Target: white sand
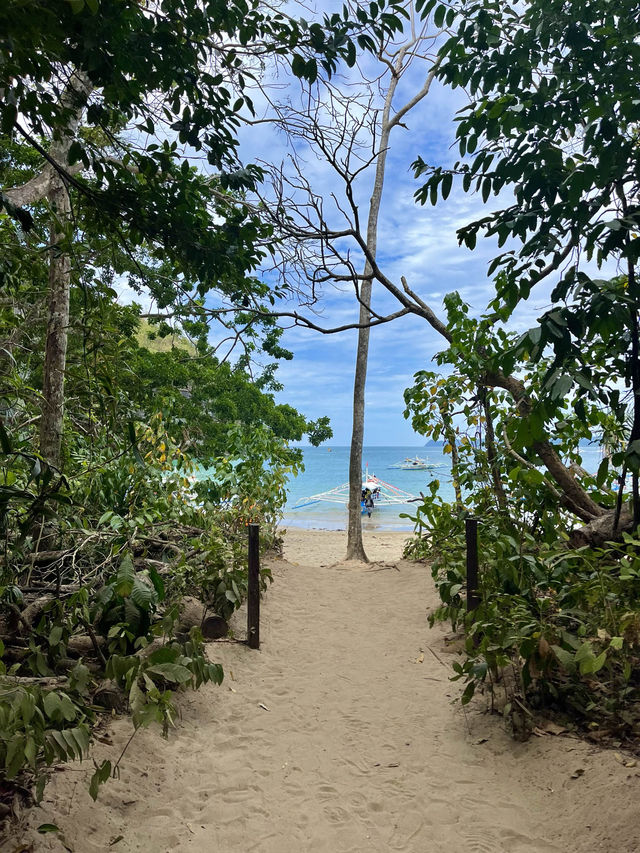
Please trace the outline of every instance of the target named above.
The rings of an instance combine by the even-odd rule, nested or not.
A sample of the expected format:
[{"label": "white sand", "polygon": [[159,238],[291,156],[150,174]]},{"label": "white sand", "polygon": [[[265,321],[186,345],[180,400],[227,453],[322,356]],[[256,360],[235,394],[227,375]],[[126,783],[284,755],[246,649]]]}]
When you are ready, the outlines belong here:
[{"label": "white sand", "polygon": [[[505,733],[501,718],[483,713],[480,702],[465,713],[453,702],[461,688],[449,681],[452,654],[444,644],[445,627],[429,630],[425,614],[437,603],[426,567],[399,560],[404,533],[372,533],[365,539],[368,553],[378,564],[338,563],[345,551],[345,533],[289,530],[283,560],[271,561],[276,581],[263,602],[262,647],[258,653],[238,644],[212,644],[209,655],[224,665],[226,676],[222,687],[209,686],[180,698],[182,720],[166,742],[156,730],[139,732],[123,760],[121,778],[104,786],[95,805],[87,795],[90,762],[55,773],[42,808],[33,810],[24,833],[12,840],[6,850],[139,851],[192,851],[206,853],[354,853],[400,851],[411,853],[588,853],[640,851],[640,768],[623,766],[614,752],[598,750],[575,739],[549,736],[518,745]],[[112,744],[96,744],[95,759],[116,758],[132,729],[124,718],[109,725]],[[43,822],[55,822],[63,831],[66,847],[53,836],[38,836],[33,829]]]}]

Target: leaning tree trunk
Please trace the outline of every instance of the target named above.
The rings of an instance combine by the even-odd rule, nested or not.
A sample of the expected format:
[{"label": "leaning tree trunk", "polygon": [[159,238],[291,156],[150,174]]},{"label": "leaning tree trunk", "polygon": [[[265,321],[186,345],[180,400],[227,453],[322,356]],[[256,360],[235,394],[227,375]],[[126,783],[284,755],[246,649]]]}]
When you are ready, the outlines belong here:
[{"label": "leaning tree trunk", "polygon": [[[576,479],[572,471],[565,466],[553,445],[546,438],[533,442],[533,448],[538,456],[561,490],[563,504],[572,512],[587,523],[607,514],[607,510],[596,504]],[[519,415],[525,419],[531,417],[532,405],[524,385],[519,379],[499,372],[487,371],[483,378],[483,384],[488,387],[500,387],[508,391],[513,398]]]}]

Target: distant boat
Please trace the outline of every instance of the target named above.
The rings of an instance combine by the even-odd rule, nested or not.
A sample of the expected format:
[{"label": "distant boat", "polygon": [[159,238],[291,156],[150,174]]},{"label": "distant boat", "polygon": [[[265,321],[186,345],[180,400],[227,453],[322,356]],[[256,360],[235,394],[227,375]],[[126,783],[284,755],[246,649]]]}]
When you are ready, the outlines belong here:
[{"label": "distant boat", "polygon": [[[419,499],[419,498],[382,480],[366,471],[362,480],[361,513],[371,516],[373,509],[379,506],[402,505]],[[349,500],[349,483],[345,483],[337,487],[299,500],[291,509],[295,510],[315,503],[326,502],[347,505]]]},{"label": "distant boat", "polygon": [[428,470],[440,466],[442,463],[433,463],[429,462],[423,458],[416,456],[417,457],[406,458],[403,460],[388,467],[391,469],[414,470]]}]

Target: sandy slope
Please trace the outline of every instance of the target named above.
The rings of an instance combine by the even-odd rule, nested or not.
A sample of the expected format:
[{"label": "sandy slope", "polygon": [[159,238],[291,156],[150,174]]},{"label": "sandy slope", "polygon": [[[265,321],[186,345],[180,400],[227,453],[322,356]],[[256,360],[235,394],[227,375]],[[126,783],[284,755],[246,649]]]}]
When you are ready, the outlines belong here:
[{"label": "sandy slope", "polygon": [[[125,757],[120,780],[107,784],[94,806],[86,793],[89,763],[56,773],[43,808],[32,812],[27,830],[5,849],[63,850],[60,840],[33,832],[40,822],[55,822],[63,831],[67,849],[82,853],[97,851],[175,851],[283,853],[353,853],[399,851],[411,853],[495,853],[575,853],[640,851],[640,769],[624,767],[612,752],[597,751],[575,739],[548,736],[517,745],[505,733],[500,719],[482,713],[479,706],[465,714],[453,701],[460,689],[449,682],[451,654],[443,644],[444,629],[428,630],[425,613],[436,603],[425,567],[399,560],[404,534],[370,534],[366,547],[377,564],[336,563],[344,554],[344,533],[290,530],[286,537],[285,561],[272,561],[276,580],[263,605],[262,648],[259,653],[237,644],[212,645],[211,657],[225,665],[225,684],[182,697],[182,721],[166,743],[153,731],[139,732]],[[110,727],[112,745],[97,744],[96,758],[116,757],[130,732],[130,722],[116,719]],[[31,839],[33,848],[18,846]]]}]

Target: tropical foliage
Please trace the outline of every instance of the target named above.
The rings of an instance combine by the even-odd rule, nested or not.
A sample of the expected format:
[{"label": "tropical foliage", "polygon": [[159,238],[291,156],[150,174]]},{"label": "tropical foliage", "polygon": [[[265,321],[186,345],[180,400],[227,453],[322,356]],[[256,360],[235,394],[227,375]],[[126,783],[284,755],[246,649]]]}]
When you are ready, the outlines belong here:
[{"label": "tropical foliage", "polygon": [[[350,16],[348,9],[313,23],[242,2],[219,5],[186,0],[150,3],[78,0],[53,7],[46,2],[5,4],[0,11],[0,242],[0,532],[4,559],[0,576],[0,633],[3,645],[0,708],[0,756],[5,778],[41,788],[53,762],[86,756],[92,725],[102,709],[130,709],[135,727],[158,721],[166,731],[174,719],[174,691],[222,680],[222,670],[206,658],[200,631],[207,610],[227,620],[246,595],[246,523],[261,522],[261,548],[273,547],[287,476],[300,468],[301,456],[288,442],[305,434],[314,444],[332,435],[326,417],[312,424],[292,407],[275,403],[277,359],[292,357],[279,343],[280,331],[269,312],[283,291],[260,278],[256,269],[272,247],[271,225],[243,196],[261,177],[259,168],[239,162],[236,143],[241,111],[253,110],[247,87],[266,59],[289,64],[294,74],[312,82],[320,66],[328,72],[373,44],[372,34],[395,31],[401,24],[393,5]],[[118,767],[106,761],[93,775],[91,795]],[[185,623],[186,602],[195,598],[201,616]],[[124,287],[137,301],[123,307],[117,295]],[[153,340],[173,340],[169,347],[153,347]]]},{"label": "tropical foliage", "polygon": [[[543,3],[534,0],[512,7],[485,0],[450,9],[431,2],[424,5],[452,28],[441,50],[440,78],[469,92],[471,101],[459,114],[457,136],[461,158],[452,170],[416,161],[416,176],[428,176],[416,197],[436,204],[459,181],[464,191],[479,192],[484,202],[506,189],[512,202],[459,229],[459,241],[473,250],[480,235],[494,237],[505,250],[490,263],[489,273],[495,275],[496,293],[484,316],[475,320],[455,293],[447,299],[446,348],[437,358],[445,374],[417,374],[415,386],[406,393],[407,415],[422,434],[444,438],[452,455],[458,492],[455,506],[444,506],[434,492],[414,516],[420,536],[409,548],[414,555],[430,556],[443,605],[432,616],[467,625],[466,661],[456,665],[456,677],[468,682],[462,700],[468,701],[479,683],[507,685],[506,711],[520,734],[531,728],[531,708],[546,706],[568,714],[593,729],[636,735],[639,666],[637,584],[640,447],[640,365],[638,343],[638,200],[637,90],[638,16],[628,3]],[[480,518],[481,604],[473,614],[465,615],[465,516]],[[516,306],[543,288],[553,304],[527,333],[515,337],[503,331]],[[597,473],[589,474],[581,467],[582,443],[601,445],[602,457]],[[615,278],[600,278],[593,270],[614,261],[619,273]]]}]

